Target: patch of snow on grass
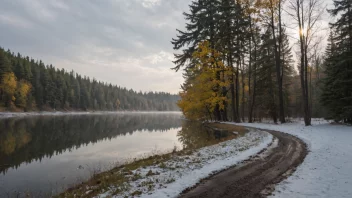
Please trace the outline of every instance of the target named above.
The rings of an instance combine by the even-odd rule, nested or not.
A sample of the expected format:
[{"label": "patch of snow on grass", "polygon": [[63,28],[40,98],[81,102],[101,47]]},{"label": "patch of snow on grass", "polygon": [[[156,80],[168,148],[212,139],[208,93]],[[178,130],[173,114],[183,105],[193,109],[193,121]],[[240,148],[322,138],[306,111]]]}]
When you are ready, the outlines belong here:
[{"label": "patch of snow on grass", "polygon": [[[196,184],[202,179],[207,177],[212,174],[237,164],[258,153],[272,143],[274,137],[270,134],[259,130],[253,130],[247,133],[242,137],[211,146],[202,148],[195,151],[192,154],[183,156],[174,156],[168,161],[147,167],[143,167],[133,171],[133,175],[130,177],[136,177],[135,181],[129,182],[130,188],[122,194],[115,195],[115,197],[135,196],[156,198],[173,197],[177,197],[183,190]],[[109,193],[104,193],[98,197],[103,197],[109,195]],[[112,194],[116,189],[113,189],[109,192]]]},{"label": "patch of snow on grass", "polygon": [[295,135],[306,142],[310,151],[304,161],[290,177],[277,185],[272,197],[287,198],[320,197],[319,198],[337,197],[341,198],[346,197],[352,197],[352,141],[352,126],[347,126],[330,124],[326,121],[322,120],[313,120],[313,126],[305,127],[303,121],[298,121],[294,123],[280,124],[282,125],[253,123],[254,124],[244,123],[239,125],[279,131]]}]

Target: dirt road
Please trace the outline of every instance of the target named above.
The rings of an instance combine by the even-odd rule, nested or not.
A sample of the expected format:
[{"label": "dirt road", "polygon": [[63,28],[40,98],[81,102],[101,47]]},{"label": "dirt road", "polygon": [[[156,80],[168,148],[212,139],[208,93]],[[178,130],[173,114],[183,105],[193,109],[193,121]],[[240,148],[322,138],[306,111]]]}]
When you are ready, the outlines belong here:
[{"label": "dirt road", "polygon": [[277,147],[264,151],[259,155],[242,164],[223,171],[202,181],[196,186],[186,190],[180,197],[185,198],[193,197],[208,198],[240,198],[265,197],[274,189],[274,185],[284,179],[293,172],[298,165],[302,163],[307,153],[306,144],[301,140],[291,135],[274,131],[264,130],[270,133],[279,140]]}]

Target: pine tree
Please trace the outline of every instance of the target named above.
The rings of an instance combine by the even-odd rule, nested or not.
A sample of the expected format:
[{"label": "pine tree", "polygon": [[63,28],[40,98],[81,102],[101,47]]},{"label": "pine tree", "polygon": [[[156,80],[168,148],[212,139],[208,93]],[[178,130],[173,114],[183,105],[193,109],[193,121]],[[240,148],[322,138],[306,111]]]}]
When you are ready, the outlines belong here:
[{"label": "pine tree", "polygon": [[294,93],[290,93],[289,90],[289,86],[291,85],[292,77],[294,76],[295,72],[293,66],[294,62],[291,47],[289,41],[288,36],[286,33],[286,29],[282,28],[282,39],[281,58],[282,72],[283,88],[284,106],[285,112],[289,113],[289,100],[290,94],[296,94]]},{"label": "pine tree", "polygon": [[[228,92],[231,91],[232,118],[239,123],[239,88],[240,70],[245,44],[248,39],[248,18],[245,17],[244,10],[239,2],[228,0],[198,0],[191,3],[190,8],[190,13],[184,13],[187,21],[186,27],[186,31],[182,31],[178,30],[178,38],[171,40],[175,50],[182,50],[182,53],[175,55],[176,61],[174,62],[176,65],[174,69],[178,71],[182,66],[186,66],[184,70],[185,84],[181,87],[185,90],[187,90],[187,83],[195,78],[196,73],[192,72],[192,68],[198,63],[192,56],[193,52],[197,50],[197,45],[201,42],[208,41],[211,49],[219,51],[223,53],[223,58],[227,65],[225,66],[232,68],[232,82],[230,87],[214,87],[217,91],[221,91],[222,97],[226,97]],[[218,105],[213,112],[216,120],[227,120],[227,108],[220,110]],[[219,81],[224,74],[225,73],[219,70],[216,75]],[[227,102],[225,102],[224,106],[227,106]]]},{"label": "pine tree", "polygon": [[1,80],[4,74],[11,72],[11,65],[9,60],[5,54],[5,52],[0,47],[0,83],[1,81]]},{"label": "pine tree", "polygon": [[[245,14],[241,4],[237,1],[227,0],[222,0],[219,8],[219,12],[220,12],[218,21],[219,25],[219,38],[220,48],[226,55],[225,59],[227,63],[228,67],[232,69],[231,83],[229,89],[231,93],[231,101],[232,117],[235,122],[240,122],[239,109],[239,78],[240,73],[239,72],[241,65],[243,55],[245,51],[245,44],[249,38],[250,35],[248,31],[249,25],[249,21]],[[222,95],[226,96],[226,92]]]},{"label": "pine tree", "polygon": [[175,54],[176,59],[174,62],[176,65],[175,70],[177,71],[183,66],[192,67],[195,63],[191,60],[193,60],[193,53],[196,49],[199,43],[205,40],[209,41],[212,49],[215,49],[217,34],[218,24],[217,20],[218,16],[219,0],[196,0],[191,2],[190,9],[190,13],[183,12],[183,14],[188,22],[185,27],[186,31],[177,30],[178,33],[177,38],[172,39],[172,43],[175,50],[182,50],[182,54]]},{"label": "pine tree", "polygon": [[[185,18],[188,22],[186,25],[186,31],[177,30],[178,34],[176,39],[172,39],[172,43],[175,50],[181,50],[182,48],[182,53],[174,55],[176,60],[173,62],[177,65],[173,68],[177,71],[183,66],[186,66],[185,71],[188,72],[197,64],[196,60],[193,57],[193,53],[197,50],[198,44],[204,41],[208,41],[210,48],[214,50],[218,50],[218,43],[219,37],[218,33],[219,28],[218,21],[220,15],[219,10],[220,2],[217,0],[197,0],[192,2],[190,6],[190,13],[184,13]],[[214,111],[214,116],[216,120],[226,120],[224,111],[226,111],[226,107],[221,113],[220,107],[218,105]],[[217,71],[217,80],[219,80],[221,75],[221,71]],[[222,87],[215,87],[214,89],[218,90],[223,89]],[[187,73],[186,76],[190,77],[191,73]],[[226,94],[224,90],[223,95]]]},{"label": "pine tree", "polygon": [[335,8],[330,10],[329,11],[332,16],[339,16],[338,20],[334,23],[331,24],[331,31],[334,33],[329,36],[330,41],[327,48],[327,52],[325,62],[326,69],[325,71],[326,77],[324,80],[324,86],[322,96],[322,103],[329,109],[330,117],[338,121],[342,120],[346,122],[352,122],[352,78],[351,80],[352,72],[352,5],[350,0],[334,0],[334,4]]},{"label": "pine tree", "polygon": [[258,106],[260,113],[260,117],[271,117],[276,124],[278,118],[277,107],[277,97],[275,80],[276,76],[275,65],[275,56],[272,43],[275,42],[272,37],[272,32],[269,27],[262,36],[262,42],[258,53],[260,54],[258,62],[258,67],[256,71],[258,77],[257,84],[258,82],[257,89]]},{"label": "pine tree", "polygon": [[[25,75],[25,70],[20,58],[16,60],[18,61],[17,62],[15,66],[14,71],[15,75],[20,79],[24,79]],[[17,56],[20,57],[20,55]]]}]

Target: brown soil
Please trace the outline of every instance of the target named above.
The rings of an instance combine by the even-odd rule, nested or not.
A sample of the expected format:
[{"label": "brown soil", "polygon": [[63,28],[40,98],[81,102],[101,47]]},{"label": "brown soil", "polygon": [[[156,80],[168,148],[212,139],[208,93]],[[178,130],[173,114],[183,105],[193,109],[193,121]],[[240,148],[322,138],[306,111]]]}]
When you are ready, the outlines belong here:
[{"label": "brown soil", "polygon": [[197,185],[184,191],[180,197],[185,198],[191,197],[212,198],[220,197],[223,198],[232,198],[241,197],[239,198],[265,197],[271,193],[274,189],[274,184],[275,184],[283,180],[293,173],[296,167],[302,163],[307,153],[306,144],[301,140],[291,135],[275,131],[264,130],[270,133],[279,140],[277,147],[272,149],[264,150],[259,155],[254,157],[240,165],[235,166],[203,180]]}]

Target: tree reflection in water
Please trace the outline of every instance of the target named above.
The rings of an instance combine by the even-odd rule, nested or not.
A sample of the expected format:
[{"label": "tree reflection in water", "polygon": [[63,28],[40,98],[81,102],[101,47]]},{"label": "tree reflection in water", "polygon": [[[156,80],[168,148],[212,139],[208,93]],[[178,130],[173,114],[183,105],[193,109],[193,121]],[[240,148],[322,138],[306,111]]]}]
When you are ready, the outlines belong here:
[{"label": "tree reflection in water", "polygon": [[150,132],[157,131],[166,131],[170,129],[175,129],[181,126],[180,114],[176,113],[140,113],[134,113],[128,114],[89,115],[42,116],[18,118],[0,119],[0,172],[5,174],[8,168],[17,168],[23,162],[29,163],[35,160],[40,160],[46,157],[51,157],[62,153],[68,150],[80,148],[81,146],[107,139],[111,139],[123,135],[131,134],[136,131],[145,130]]},{"label": "tree reflection in water", "polygon": [[202,123],[193,121],[183,121],[182,125],[182,129],[177,133],[179,141],[183,144],[184,149],[193,149],[200,148],[206,146],[211,145],[230,139],[234,138],[234,134],[231,133],[226,131],[217,131],[211,130],[207,127],[205,127]]}]

